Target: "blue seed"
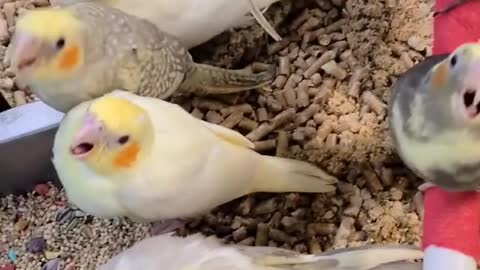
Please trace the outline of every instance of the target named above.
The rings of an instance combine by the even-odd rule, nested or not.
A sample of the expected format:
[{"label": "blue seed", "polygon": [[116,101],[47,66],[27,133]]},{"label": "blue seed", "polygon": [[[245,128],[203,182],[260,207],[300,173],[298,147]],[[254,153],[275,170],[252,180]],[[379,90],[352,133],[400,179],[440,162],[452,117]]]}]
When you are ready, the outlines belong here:
[{"label": "blue seed", "polygon": [[11,249],[10,248],[8,255],[9,259],[12,263],[16,263],[15,262],[17,258],[17,256],[15,250]]}]

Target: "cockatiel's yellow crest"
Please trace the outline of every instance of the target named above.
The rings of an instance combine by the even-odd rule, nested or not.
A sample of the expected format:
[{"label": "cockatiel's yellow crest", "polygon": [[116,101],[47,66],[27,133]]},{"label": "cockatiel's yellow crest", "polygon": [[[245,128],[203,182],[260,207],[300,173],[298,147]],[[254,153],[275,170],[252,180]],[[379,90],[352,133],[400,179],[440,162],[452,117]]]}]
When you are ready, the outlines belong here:
[{"label": "cockatiel's yellow crest", "polygon": [[84,51],[81,33],[82,25],[70,10],[63,9],[39,8],[23,15],[18,21],[16,27],[17,34],[13,42],[19,46],[18,50],[26,50],[25,53],[31,56],[22,58],[21,63],[14,63],[14,66],[27,68],[19,76],[25,75],[46,80],[59,80],[67,78],[81,67],[84,62]]},{"label": "cockatiel's yellow crest", "polygon": [[27,31],[41,35],[46,39],[52,40],[56,40],[59,36],[63,36],[67,32],[71,31],[81,26],[79,22],[69,10],[63,9],[39,8],[26,13],[18,20],[16,27],[23,31]]},{"label": "cockatiel's yellow crest", "polygon": [[89,110],[91,112],[97,116],[99,120],[103,121],[104,123],[111,131],[119,133],[127,133],[138,127],[143,117],[147,117],[145,110],[129,101],[128,100],[112,96],[105,96],[93,102]]}]

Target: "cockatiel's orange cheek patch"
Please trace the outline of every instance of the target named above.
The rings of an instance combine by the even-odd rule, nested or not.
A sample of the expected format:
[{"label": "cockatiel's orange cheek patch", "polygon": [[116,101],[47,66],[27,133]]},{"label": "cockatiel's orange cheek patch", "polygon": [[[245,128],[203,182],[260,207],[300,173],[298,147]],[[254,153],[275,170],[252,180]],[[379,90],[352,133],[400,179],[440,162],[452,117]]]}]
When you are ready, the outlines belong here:
[{"label": "cockatiel's orange cheek patch", "polygon": [[449,71],[449,66],[447,62],[440,64],[436,69],[432,75],[432,81],[431,79],[434,88],[439,89],[437,88],[442,88],[445,86]]},{"label": "cockatiel's orange cheek patch", "polygon": [[114,162],[115,166],[122,168],[130,168],[137,159],[140,151],[140,146],[136,143],[131,143],[127,148],[123,150],[115,157]]},{"label": "cockatiel's orange cheek patch", "polygon": [[70,46],[64,51],[60,57],[59,66],[60,70],[68,71],[75,67],[78,64],[80,60],[80,50],[78,46]]}]

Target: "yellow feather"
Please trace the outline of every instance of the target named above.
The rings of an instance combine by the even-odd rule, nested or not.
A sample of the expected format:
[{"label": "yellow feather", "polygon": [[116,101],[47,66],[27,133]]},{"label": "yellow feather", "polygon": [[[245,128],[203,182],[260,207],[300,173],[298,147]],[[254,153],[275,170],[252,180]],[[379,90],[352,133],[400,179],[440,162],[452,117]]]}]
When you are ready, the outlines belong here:
[{"label": "yellow feather", "polygon": [[131,132],[136,127],[136,123],[138,123],[146,113],[144,109],[125,99],[113,96],[104,96],[91,103],[90,112],[94,113],[110,130],[120,134]]},{"label": "yellow feather", "polygon": [[252,149],[256,148],[255,147],[254,143],[244,136],[236,131],[226,128],[222,126],[213,124],[205,121],[201,121],[202,125],[203,124],[217,136],[218,136],[218,138],[233,144],[244,147]]},{"label": "yellow feather", "polygon": [[28,12],[19,18],[16,25],[17,29],[21,31],[25,31],[36,34],[47,40],[54,40],[67,33],[72,32],[72,30],[77,29],[81,27],[81,22],[76,18],[72,12],[66,9],[50,8],[40,8]]},{"label": "yellow feather", "polygon": [[467,59],[478,59],[480,56],[480,44],[478,43],[466,43],[457,48],[457,49],[452,55],[459,51],[460,53],[467,54]]}]

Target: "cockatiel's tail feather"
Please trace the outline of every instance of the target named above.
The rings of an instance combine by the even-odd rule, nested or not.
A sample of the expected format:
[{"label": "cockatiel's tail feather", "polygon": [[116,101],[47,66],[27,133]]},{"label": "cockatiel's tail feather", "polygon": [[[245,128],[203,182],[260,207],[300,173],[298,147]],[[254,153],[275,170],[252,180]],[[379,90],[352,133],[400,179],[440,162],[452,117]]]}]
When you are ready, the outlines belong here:
[{"label": "cockatiel's tail feather", "polygon": [[262,156],[262,157],[256,171],[255,178],[251,192],[294,192],[317,193],[330,192],[335,190],[335,184],[337,179],[316,166],[302,161],[270,156]]},{"label": "cockatiel's tail feather", "polygon": [[[263,14],[263,12],[259,9],[259,5],[258,0],[248,0],[250,4],[251,8],[250,12],[263,29],[276,41],[280,41],[282,39],[281,37],[273,27],[266,19]],[[266,3],[262,6],[265,6],[264,10],[265,12],[272,3],[278,1],[276,0],[268,0],[263,2],[269,2],[271,3]]]},{"label": "cockatiel's tail feather", "polygon": [[254,74],[248,72],[248,68],[240,70],[230,70],[203,64],[193,64],[192,68],[187,73],[185,81],[179,86],[179,90],[185,92],[193,92],[198,95],[207,94],[225,94],[239,92],[258,88],[270,84],[273,80],[275,75],[276,69],[273,65],[266,71]]},{"label": "cockatiel's tail feather", "polygon": [[[418,268],[404,268],[412,266],[407,260],[422,259],[423,253],[420,249],[409,246],[370,245],[364,247],[341,249],[313,255],[302,254],[289,250],[279,248],[258,246],[254,247],[247,247],[240,245],[223,245],[216,237],[206,237],[200,234],[189,235],[184,238],[166,234],[141,240],[130,248],[117,255],[98,270],[132,270],[136,269],[149,270],[158,269],[158,265],[162,265],[162,269],[167,270],[187,269],[192,270],[219,270],[223,269],[240,270],[273,270],[277,269],[318,270],[413,270]],[[393,262],[397,264],[391,264],[391,269],[382,266]]]}]

